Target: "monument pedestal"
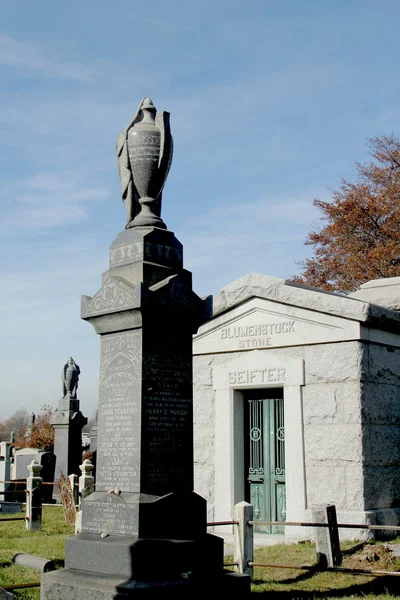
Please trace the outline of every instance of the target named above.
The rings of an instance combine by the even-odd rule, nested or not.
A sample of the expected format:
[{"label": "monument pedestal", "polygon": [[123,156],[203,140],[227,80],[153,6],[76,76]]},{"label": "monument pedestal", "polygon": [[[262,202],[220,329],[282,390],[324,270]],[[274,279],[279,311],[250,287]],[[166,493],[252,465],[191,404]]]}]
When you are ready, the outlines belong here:
[{"label": "monument pedestal", "polygon": [[[80,470],[79,468],[82,463],[82,429],[87,422],[87,418],[82,413],[79,409],[79,400],[67,396],[59,401],[59,406],[54,413],[52,423],[55,431],[54,444],[54,452],[56,459],[54,481],[58,481],[62,472],[66,477],[72,474],[80,475]],[[59,490],[57,485],[53,485],[53,497],[55,501],[60,501]]]},{"label": "monument pedestal", "polygon": [[[208,593],[239,591],[242,597],[250,591],[250,577],[225,570],[223,566],[224,557],[223,538],[206,533],[206,503],[204,499],[193,493],[180,495],[172,494],[160,498],[136,496],[136,501],[131,497],[129,504],[135,507],[141,536],[105,535],[82,533],[67,539],[65,569],[47,574],[42,578],[41,599],[54,600],[61,598],[87,599],[92,598],[108,600],[121,598],[154,597],[165,597],[166,593],[173,593],[175,597],[203,597]],[[115,503],[123,505],[126,500],[121,493],[117,498],[111,493],[109,506]],[[90,502],[91,495],[86,500]]]}]

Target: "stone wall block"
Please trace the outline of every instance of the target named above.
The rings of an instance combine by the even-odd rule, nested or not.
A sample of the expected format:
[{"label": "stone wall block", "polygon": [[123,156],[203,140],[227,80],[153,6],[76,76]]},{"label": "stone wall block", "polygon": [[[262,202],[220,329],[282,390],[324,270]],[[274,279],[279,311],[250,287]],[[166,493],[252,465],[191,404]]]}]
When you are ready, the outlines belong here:
[{"label": "stone wall block", "polygon": [[345,466],[348,464],[354,464],[361,463],[362,457],[362,434],[360,425],[356,424],[343,425],[325,425],[315,424],[305,427],[305,452],[306,464],[312,463],[321,465],[323,463],[327,466]]},{"label": "stone wall block", "polygon": [[195,451],[194,458],[197,463],[202,464],[207,464],[214,465],[214,458],[215,446],[214,448],[215,435],[213,431],[206,427],[201,427],[197,426],[194,432],[194,447]]},{"label": "stone wall block", "polygon": [[199,385],[195,385],[194,388],[193,419],[196,427],[200,425],[205,425],[213,428],[215,416],[214,397],[214,392],[212,388],[208,386]]},{"label": "stone wall block", "polygon": [[214,510],[214,506],[215,472],[214,465],[201,465],[201,468],[195,460],[194,467],[194,488],[197,493],[206,499],[208,508]]},{"label": "stone wall block", "polygon": [[306,384],[321,383],[359,381],[361,376],[363,351],[362,346],[359,342],[341,342],[343,343],[327,344],[323,345],[319,344],[305,347],[306,374]]},{"label": "stone wall block", "polygon": [[400,429],[397,425],[393,426],[385,425],[364,425],[363,434],[364,460],[365,466],[395,466],[400,467]]},{"label": "stone wall block", "polygon": [[304,424],[309,425],[313,423],[323,424],[324,423],[339,423],[343,422],[344,401],[341,387],[334,383],[330,384],[320,384],[310,385],[303,388],[303,412]]},{"label": "stone wall block", "polygon": [[398,467],[366,467],[364,470],[364,510],[371,510],[381,508],[387,508],[399,503],[398,488],[396,491],[396,483]]},{"label": "stone wall block", "polygon": [[345,468],[346,507],[348,510],[363,510],[364,506],[364,477],[363,468],[361,464],[357,465],[347,466]]},{"label": "stone wall block", "polygon": [[400,386],[392,385],[389,384],[385,385],[374,383],[365,383],[362,385],[363,395],[361,417],[363,423],[367,423],[385,425],[400,425]]},{"label": "stone wall block", "polygon": [[307,469],[307,505],[310,506],[315,504],[334,503],[339,508],[347,508],[346,503],[346,484],[344,472],[342,468],[323,466],[309,466]]},{"label": "stone wall block", "polygon": [[375,382],[381,384],[385,384],[400,385],[400,349],[395,348],[382,345],[370,344],[368,347],[368,371],[366,375],[366,381]]},{"label": "stone wall block", "polygon": [[213,357],[206,355],[199,355],[193,357],[193,379],[194,385],[209,386],[213,386],[212,377]]}]

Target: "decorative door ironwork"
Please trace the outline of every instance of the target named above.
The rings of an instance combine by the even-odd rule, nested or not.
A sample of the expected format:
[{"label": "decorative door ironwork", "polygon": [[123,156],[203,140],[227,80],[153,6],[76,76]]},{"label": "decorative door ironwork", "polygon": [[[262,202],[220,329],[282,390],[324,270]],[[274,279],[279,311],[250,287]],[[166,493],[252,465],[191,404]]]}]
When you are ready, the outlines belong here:
[{"label": "decorative door ironwork", "polygon": [[[286,521],[285,465],[285,443],[283,397],[282,390],[267,390],[263,395],[257,394],[258,398],[247,396],[248,412],[247,416],[248,438],[249,442],[247,463],[248,467],[248,497],[254,508],[254,521]],[[255,530],[271,533],[284,533],[284,526],[274,526],[258,525]],[[275,392],[274,397],[271,397],[271,392]]]}]

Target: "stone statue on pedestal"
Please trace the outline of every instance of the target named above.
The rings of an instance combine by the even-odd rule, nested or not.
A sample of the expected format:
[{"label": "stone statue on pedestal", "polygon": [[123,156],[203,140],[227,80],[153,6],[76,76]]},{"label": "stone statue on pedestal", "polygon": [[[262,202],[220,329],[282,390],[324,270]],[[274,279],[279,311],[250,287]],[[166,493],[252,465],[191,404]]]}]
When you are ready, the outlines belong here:
[{"label": "stone statue on pedestal", "polygon": [[76,399],[77,397],[77,391],[80,372],[80,369],[71,356],[63,367],[62,372],[62,385],[63,399],[67,396]]},{"label": "stone statue on pedestal", "polygon": [[169,113],[164,111],[158,115],[150,98],[146,97],[140,103],[132,119],[119,136],[117,142],[117,155],[122,197],[127,211],[127,220],[126,229],[133,227],[156,227],[166,229],[166,225],[161,218],[161,202],[162,190],[168,175],[172,160],[173,148],[173,140],[170,132]]}]

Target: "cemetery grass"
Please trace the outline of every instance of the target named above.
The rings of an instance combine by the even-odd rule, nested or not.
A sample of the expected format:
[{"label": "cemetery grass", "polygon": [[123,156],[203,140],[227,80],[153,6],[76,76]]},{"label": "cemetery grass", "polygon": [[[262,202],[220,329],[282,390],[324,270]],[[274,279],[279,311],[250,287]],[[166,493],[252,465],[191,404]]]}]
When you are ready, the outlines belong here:
[{"label": "cemetery grass", "polygon": [[[253,572],[252,595],[267,598],[276,598],[280,600],[301,600],[324,599],[329,600],[360,599],[367,600],[400,598],[400,577],[361,575],[342,573],[323,572],[317,573],[305,570],[276,568],[255,567]],[[391,571],[400,571],[400,558],[394,557],[388,550],[388,542],[373,542],[363,543],[346,541],[341,544],[343,555],[342,567],[346,568]],[[286,565],[300,565],[316,566],[316,553],[315,544],[310,542],[296,544],[278,544],[254,550],[254,562],[259,563]],[[400,544],[400,538],[389,542]],[[233,560],[233,556],[225,558]]]},{"label": "cemetery grass", "polygon": [[[30,554],[53,561],[58,569],[64,565],[65,541],[67,537],[74,534],[74,527],[66,524],[62,507],[58,506],[43,507],[42,528],[37,532],[26,532],[25,521],[0,522],[0,586],[40,582],[41,572],[15,565],[11,560],[16,553],[25,553]],[[12,590],[15,600],[40,600],[40,587],[17,590]],[[8,515],[0,512],[2,517],[19,517],[24,516],[24,512]]]},{"label": "cemetery grass", "polygon": [[[382,576],[354,575],[342,573],[314,573],[298,570],[255,567],[252,587],[252,596],[284,600],[341,599],[386,600],[400,597],[400,578]],[[42,557],[53,561],[58,569],[64,566],[65,539],[74,533],[74,527],[66,524],[62,507],[43,507],[42,529],[38,532],[26,532],[24,521],[0,522],[0,586],[36,582],[40,581],[41,572],[15,565],[11,560],[18,551]],[[385,549],[388,544],[379,542],[365,544],[355,552],[351,553],[351,549],[355,547],[355,543],[347,542],[342,544],[342,549],[349,552],[344,555],[343,567],[393,571],[400,570],[400,559],[394,559]],[[314,565],[316,556],[314,543],[307,543],[285,545],[281,544],[255,549],[254,562],[284,565]],[[40,600],[40,587],[13,590],[15,600]],[[232,562],[233,557],[226,556],[225,562]],[[23,512],[8,517],[23,516]],[[400,538],[391,542],[400,543]]]}]

